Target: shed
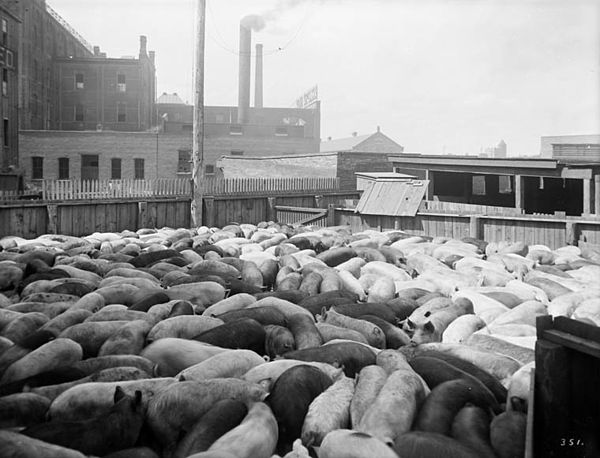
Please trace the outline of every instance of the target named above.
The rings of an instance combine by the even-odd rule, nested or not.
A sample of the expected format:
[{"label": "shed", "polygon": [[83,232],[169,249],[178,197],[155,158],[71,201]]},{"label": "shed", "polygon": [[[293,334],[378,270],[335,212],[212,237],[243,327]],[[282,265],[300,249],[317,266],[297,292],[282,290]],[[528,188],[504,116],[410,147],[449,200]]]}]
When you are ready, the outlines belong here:
[{"label": "shed", "polygon": [[415,216],[425,195],[429,181],[412,179],[401,178],[396,180],[376,180],[368,184],[361,197],[356,207],[355,212],[368,215],[405,216]]}]

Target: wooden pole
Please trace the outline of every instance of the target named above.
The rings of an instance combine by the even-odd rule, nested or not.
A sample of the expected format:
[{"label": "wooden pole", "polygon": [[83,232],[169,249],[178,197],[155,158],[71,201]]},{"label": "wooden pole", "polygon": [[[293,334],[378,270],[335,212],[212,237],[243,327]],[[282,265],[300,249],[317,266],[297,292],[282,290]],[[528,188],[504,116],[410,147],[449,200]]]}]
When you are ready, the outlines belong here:
[{"label": "wooden pole", "polygon": [[198,0],[196,14],[196,35],[194,87],[193,138],[192,163],[192,174],[193,196],[191,204],[191,220],[194,227],[200,227],[203,223],[202,213],[203,197],[202,179],[204,170],[204,153],[203,148],[204,126],[204,52],[205,30],[205,0]]}]

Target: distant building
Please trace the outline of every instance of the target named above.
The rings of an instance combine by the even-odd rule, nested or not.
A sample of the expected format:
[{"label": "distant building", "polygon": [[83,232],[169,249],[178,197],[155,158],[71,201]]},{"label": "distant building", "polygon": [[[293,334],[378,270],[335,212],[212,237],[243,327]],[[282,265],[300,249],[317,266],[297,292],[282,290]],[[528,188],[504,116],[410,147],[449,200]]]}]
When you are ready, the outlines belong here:
[{"label": "distant building", "polygon": [[10,3],[4,6],[0,4],[0,108],[0,172],[9,171],[9,167],[15,168],[18,164],[18,118],[19,114],[18,107],[18,69],[20,41],[19,29],[21,21],[17,14],[17,8],[9,8]]},{"label": "distant building", "polygon": [[600,134],[591,134],[587,135],[573,135],[551,136],[541,136],[540,156],[546,158],[554,158],[572,161],[593,162],[600,162]]},{"label": "distant building", "polygon": [[340,151],[299,155],[287,155],[264,157],[242,157],[228,156],[220,158],[217,162],[217,173],[226,178],[251,177],[335,177],[340,178],[340,189],[345,190],[357,190],[357,179],[356,172],[392,172],[392,166],[386,154],[348,151]]},{"label": "distant building", "polygon": [[495,146],[486,148],[484,152],[483,157],[499,158],[507,158],[507,146],[503,139]]},{"label": "distant building", "polygon": [[95,53],[92,57],[70,58],[56,58],[54,68],[55,78],[58,83],[57,100],[58,109],[56,126],[57,130],[90,130],[145,131],[156,125],[156,113],[155,102],[156,94],[154,52],[147,53],[147,40],[145,36],[140,36],[139,58],[107,58],[100,55],[99,48],[95,48]]},{"label": "distant building", "polygon": [[320,145],[320,152],[327,152],[350,151],[395,154],[399,154],[405,151],[403,147],[381,132],[378,125],[376,133],[371,134],[361,135],[359,136],[356,132],[350,137],[335,139],[328,138],[326,141],[322,141]]}]

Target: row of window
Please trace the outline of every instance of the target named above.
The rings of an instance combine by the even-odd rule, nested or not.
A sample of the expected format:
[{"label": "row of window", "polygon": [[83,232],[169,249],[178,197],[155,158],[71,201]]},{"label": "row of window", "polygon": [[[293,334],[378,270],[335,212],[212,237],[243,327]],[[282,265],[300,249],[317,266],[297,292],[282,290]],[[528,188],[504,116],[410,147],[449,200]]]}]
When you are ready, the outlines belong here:
[{"label": "row of window", "polygon": [[[117,92],[126,92],[126,74],[117,74],[117,87],[116,85]],[[83,73],[75,73],[75,78],[74,89],[78,90],[82,90],[85,88],[84,75]]]},{"label": "row of window", "polygon": [[[117,122],[127,122],[127,102],[117,102]],[[77,122],[85,122],[85,112],[83,104],[76,104],[74,107],[74,120]]]},{"label": "row of window", "polygon": [[[82,179],[98,179],[98,155],[83,155],[81,164],[82,172]],[[44,178],[44,157],[35,156],[31,158],[32,162],[32,179],[36,180]],[[63,180],[70,179],[70,162],[69,158],[58,158],[58,179]],[[122,158],[111,158],[111,174],[110,179],[122,179]],[[134,179],[145,179],[145,160],[140,158],[134,158]]]}]

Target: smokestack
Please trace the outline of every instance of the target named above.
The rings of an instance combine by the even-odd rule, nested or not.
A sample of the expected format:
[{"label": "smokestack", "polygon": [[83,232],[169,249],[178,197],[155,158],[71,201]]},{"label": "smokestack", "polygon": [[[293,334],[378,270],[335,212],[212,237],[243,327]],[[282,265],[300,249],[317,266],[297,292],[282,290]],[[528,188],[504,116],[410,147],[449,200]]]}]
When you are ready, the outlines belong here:
[{"label": "smokestack", "polygon": [[149,51],[149,57],[152,64],[155,64],[155,51]]},{"label": "smokestack", "polygon": [[139,55],[140,53],[140,58],[145,57],[147,57],[147,37],[143,35],[141,35],[140,38],[140,50]]},{"label": "smokestack", "polygon": [[254,104],[255,108],[263,108],[263,44],[256,44],[256,51],[255,74],[255,91]]},{"label": "smokestack", "polygon": [[248,114],[250,103],[250,88],[251,66],[251,29],[240,22],[240,36],[239,59],[239,79],[238,102],[238,124],[244,124],[248,122]]},{"label": "smokestack", "polygon": [[100,54],[100,47],[98,46],[94,46],[93,48],[93,52],[94,56],[98,57]]}]

